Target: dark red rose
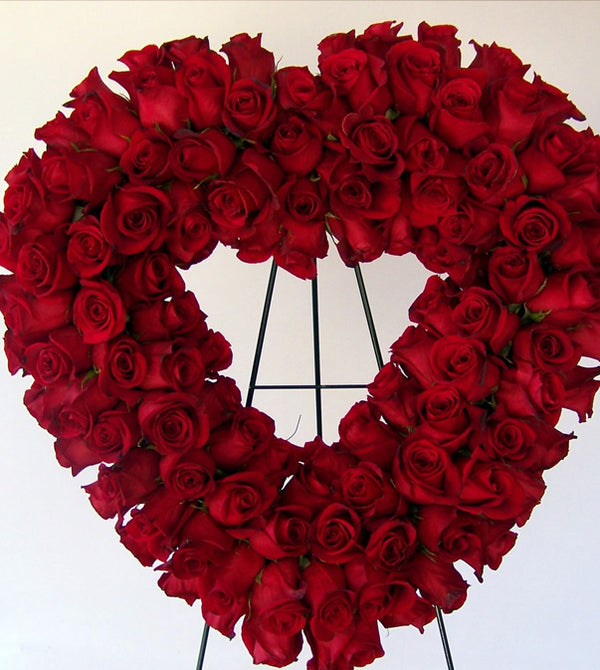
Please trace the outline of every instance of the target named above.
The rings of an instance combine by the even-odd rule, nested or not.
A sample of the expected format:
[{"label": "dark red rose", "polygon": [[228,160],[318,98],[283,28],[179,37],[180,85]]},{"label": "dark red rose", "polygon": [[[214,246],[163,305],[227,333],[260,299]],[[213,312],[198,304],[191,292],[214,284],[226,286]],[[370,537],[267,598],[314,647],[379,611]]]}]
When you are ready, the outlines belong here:
[{"label": "dark red rose", "polygon": [[117,252],[129,255],[139,254],[143,251],[157,249],[163,241],[165,225],[171,211],[170,201],[164,192],[149,186],[126,185],[112,194],[102,209],[100,217],[101,228],[106,240],[115,247]]},{"label": "dark red rose", "polygon": [[335,36],[333,40],[326,38],[319,43],[318,47],[320,52],[319,61],[319,67],[322,74],[322,80],[333,92],[336,97],[342,96],[347,99],[352,109],[356,111],[369,107],[373,109],[375,114],[384,114],[391,105],[392,100],[387,83],[387,73],[384,60],[375,55],[367,53],[352,46],[352,38],[344,46],[341,42],[336,45]]},{"label": "dark red rose", "polygon": [[113,463],[135,446],[139,441],[141,434],[136,414],[120,404],[117,408],[102,412],[95,417],[89,440],[89,449],[100,456],[102,461],[109,463]]},{"label": "dark red rose", "polygon": [[107,241],[102,233],[98,219],[88,214],[71,225],[68,230],[68,240],[66,252],[66,259],[71,268],[79,277],[90,278],[100,274],[108,265],[114,263],[115,259],[113,248]]},{"label": "dark red rose", "polygon": [[248,592],[253,585],[264,564],[264,559],[257,554],[247,545],[242,544],[231,550],[220,564],[219,569],[212,572],[212,582],[207,593],[203,595],[202,614],[205,620],[209,625],[231,639],[234,635],[234,627],[239,618],[249,612],[249,603]]},{"label": "dark red rose", "polygon": [[449,613],[461,607],[465,602],[468,585],[454,567],[451,562],[431,557],[419,552],[414,558],[411,564],[411,580],[425,599],[441,608],[443,612]]},{"label": "dark red rose", "polygon": [[63,240],[52,235],[39,236],[36,241],[24,244],[20,249],[15,272],[17,279],[24,289],[39,297],[47,296],[55,292],[70,289],[75,285],[77,278],[69,266],[62,251]]},{"label": "dark red rose", "polygon": [[274,435],[275,425],[272,419],[255,408],[249,407],[239,408],[230,425],[221,427],[210,436],[210,451],[219,468],[232,471],[239,470],[250,458],[267,449]]},{"label": "dark red rose", "polygon": [[410,178],[410,188],[412,196],[411,203],[412,209],[410,219],[412,225],[422,227],[436,224],[440,218],[456,213],[464,192],[464,187],[461,181],[454,174],[445,172],[432,172],[428,173],[413,173]]},{"label": "dark red rose", "polygon": [[409,317],[411,321],[424,327],[438,336],[456,333],[457,329],[452,318],[452,311],[462,293],[458,289],[450,279],[444,280],[435,275],[428,278],[424,290],[415,300],[409,309]]},{"label": "dark red rose", "polygon": [[75,327],[61,328],[50,333],[47,341],[30,344],[24,352],[23,368],[39,382],[45,386],[50,385],[62,380],[72,379],[83,372],[89,371],[92,367],[91,352],[91,347],[83,342]]},{"label": "dark red rose", "polygon": [[517,315],[508,311],[494,292],[474,286],[466,288],[459,296],[459,301],[452,311],[451,318],[459,333],[465,336],[474,337],[485,342],[494,353],[500,353],[512,339],[520,325],[520,320]]},{"label": "dark red rose", "polygon": [[387,571],[395,571],[401,568],[411,557],[417,549],[417,532],[415,526],[407,519],[390,519],[381,523],[376,527],[372,529],[365,552],[367,558],[374,566]]},{"label": "dark red rose", "polygon": [[162,339],[168,337],[196,332],[200,335],[207,333],[207,327],[205,323],[206,316],[200,309],[195,295],[189,290],[173,297],[170,301],[162,302],[158,301],[149,306],[140,305],[131,312],[130,329],[135,337],[142,341]]},{"label": "dark red rose", "polygon": [[340,136],[341,143],[350,153],[351,161],[359,163],[364,174],[367,178],[374,181],[385,180],[396,180],[404,170],[404,161],[399,152],[398,143],[398,137],[391,121],[384,116],[377,116],[370,112],[363,111],[359,113],[352,113],[345,116],[342,122],[342,132]]},{"label": "dark red rose", "polygon": [[[398,439],[390,429],[382,422],[370,404],[364,400],[355,404],[340,421],[339,432],[341,443],[354,455],[362,461],[367,461],[374,463],[383,468],[388,468],[398,448]],[[373,393],[371,387],[369,392]]]},{"label": "dark red rose", "polygon": [[[265,518],[259,518],[255,519],[241,531],[240,536],[248,539],[252,548],[261,555],[270,560],[276,561],[288,557],[301,556],[307,552],[309,528],[312,514],[309,508],[299,505],[282,505]],[[233,528],[230,532],[234,535],[238,535]]]},{"label": "dark red rose", "polygon": [[406,170],[411,173],[422,171],[440,170],[444,167],[448,154],[448,146],[428,130],[425,125],[418,121],[412,116],[400,116],[395,123],[395,127],[398,134],[399,147],[405,157],[406,163]]},{"label": "dark red rose", "polygon": [[496,248],[490,257],[488,269],[490,287],[506,304],[513,304],[525,302],[537,294],[544,281],[545,277],[536,253],[510,246]]},{"label": "dark red rose", "polygon": [[302,110],[308,113],[323,113],[331,106],[332,100],[331,91],[325,88],[320,78],[313,75],[307,67],[292,66],[279,69],[275,72],[275,78],[278,104],[284,109]]},{"label": "dark red rose", "polygon": [[238,472],[224,477],[218,481],[215,490],[208,495],[205,502],[212,517],[220,524],[227,527],[240,527],[252,519],[263,515],[273,502],[277,493],[276,489],[265,477],[262,473],[249,471],[250,472]]},{"label": "dark red rose", "polygon": [[99,372],[98,381],[104,393],[124,400],[132,405],[139,399],[141,392],[132,389],[143,387],[148,370],[148,361],[141,345],[132,338],[124,334],[109,341],[96,344],[93,349],[92,358],[95,369]]},{"label": "dark red rose", "polygon": [[512,146],[518,143],[526,143],[535,127],[541,127],[550,123],[559,123],[569,118],[573,118],[581,121],[585,118],[567,98],[567,95],[556,88],[544,82],[539,75],[535,75],[532,82],[522,79],[522,71],[515,76],[505,77],[501,84],[497,93],[493,124],[497,141]]},{"label": "dark red rose", "polygon": [[580,357],[580,352],[574,345],[570,336],[562,330],[549,326],[542,324],[529,326],[520,330],[515,336],[511,354],[511,358],[518,364],[522,361],[533,364],[536,368],[548,372],[555,371],[559,372],[569,370],[576,365]]},{"label": "dark red rose", "polygon": [[160,184],[168,181],[172,176],[171,166],[168,161],[168,156],[171,145],[169,138],[158,130],[153,128],[135,131],[127,148],[120,157],[120,167],[127,176],[132,184]]},{"label": "dark red rose", "polygon": [[178,392],[163,392],[157,391],[146,394],[138,408],[138,417],[142,431],[147,440],[161,455],[181,454],[192,448],[197,448],[206,444],[209,434],[208,416],[194,397]]},{"label": "dark red rose", "polygon": [[121,539],[121,543],[145,566],[152,566],[156,560],[164,561],[170,555],[172,547],[168,537],[149,520],[145,516],[142,509],[134,509],[131,514],[131,518],[126,525],[118,529]]},{"label": "dark red rose", "polygon": [[34,138],[45,142],[49,148],[76,149],[81,150],[90,146],[90,137],[88,132],[74,123],[59,110],[54,119],[46,123],[41,127],[35,130]]},{"label": "dark red rose", "polygon": [[481,514],[490,519],[497,520],[511,520],[516,519],[519,526],[523,525],[528,518],[534,506],[540,502],[545,486],[540,474],[529,471],[525,472],[497,462],[485,462],[472,460],[467,465],[463,473],[463,484],[459,507],[471,514]]},{"label": "dark red rose", "polygon": [[465,170],[465,178],[471,193],[480,201],[487,204],[498,206],[504,203],[506,199],[510,199],[526,191],[522,179],[522,173],[514,153],[508,146],[501,144],[490,144],[486,149],[473,157],[467,164]]},{"label": "dark red rose", "polygon": [[355,467],[345,470],[340,479],[340,486],[343,501],[365,518],[373,516],[379,517],[393,514],[400,506],[400,502],[396,493],[389,481],[389,477],[385,476],[379,467],[372,463],[362,462]]},{"label": "dark red rose", "polygon": [[459,77],[448,81],[439,88],[432,97],[433,109],[429,118],[429,125],[433,132],[454,149],[462,149],[471,142],[489,133],[490,129],[484,118],[481,106],[482,88],[475,78]]},{"label": "dark red rose", "polygon": [[473,248],[465,244],[456,244],[449,240],[442,237],[439,233],[439,226],[437,224],[417,229],[417,237],[414,247],[414,252],[417,257],[426,268],[437,273],[447,273],[453,281],[460,285],[467,285],[472,282],[478,268],[477,262],[478,258],[474,253]]},{"label": "dark red rose", "polygon": [[176,87],[187,101],[189,118],[197,131],[210,127],[216,127],[220,126],[225,96],[230,83],[231,74],[230,69],[222,56],[207,48],[202,48],[194,53],[184,56],[180,67],[176,69],[175,76]]},{"label": "dark red rose", "polygon": [[361,522],[355,511],[344,505],[337,503],[332,503],[323,509],[321,513],[314,520],[310,530],[309,543],[312,553],[318,558],[326,563],[342,564],[352,559],[359,552],[359,542],[361,530]]},{"label": "dark red rose", "polygon": [[68,201],[51,193],[43,184],[42,179],[40,159],[31,148],[22,157],[18,164],[11,169],[5,178],[8,186],[4,194],[4,217],[11,232],[22,230],[25,237],[24,241],[35,241],[28,239],[28,229],[35,232],[36,237],[41,234],[54,232],[61,227],[65,227],[72,217],[74,209],[74,201]]},{"label": "dark red rose", "polygon": [[440,54],[442,61],[446,68],[451,67],[457,67],[460,65],[461,55],[459,47],[461,42],[456,38],[457,28],[450,25],[439,25],[431,26],[424,21],[418,25],[418,41],[422,44],[430,48],[436,49]]},{"label": "dark red rose", "polygon": [[188,269],[193,265],[206,259],[215,248],[217,241],[213,234],[213,225],[204,208],[200,207],[195,207],[173,217],[168,225],[166,243],[175,263],[183,269]]},{"label": "dark red rose", "polygon": [[440,220],[438,226],[440,239],[459,245],[472,245],[486,251],[498,243],[499,239],[498,222],[499,213],[497,209],[485,205],[481,205],[472,200],[466,199],[460,202],[455,213],[447,214]]},{"label": "dark red rose", "polygon": [[341,567],[314,560],[302,573],[306,583],[306,599],[311,609],[312,615],[309,623],[310,631],[316,640],[331,641],[338,634],[344,634],[350,638],[354,628],[354,622],[355,594],[348,589],[344,573]]},{"label": "dark red rose", "polygon": [[229,170],[236,156],[236,146],[221,131],[209,127],[198,133],[191,131],[180,131],[174,136],[168,159],[171,170],[179,179],[196,183],[202,183],[206,181],[223,177]]},{"label": "dark red rose", "polygon": [[124,330],[126,323],[126,312],[120,294],[109,282],[102,280],[95,281],[84,279],[81,282],[81,288],[77,294],[73,303],[73,323],[81,331],[84,342],[91,344],[97,344],[101,342],[106,342],[118,335]]},{"label": "dark red rose", "polygon": [[208,200],[209,213],[218,227],[219,237],[225,244],[234,243],[241,237],[249,237],[262,222],[268,220],[275,204],[273,200],[274,195],[282,180],[282,174],[278,165],[253,149],[248,149],[241,154],[239,162],[226,178],[211,182],[209,189]]},{"label": "dark red rose", "polygon": [[456,504],[461,488],[461,476],[457,467],[452,461],[447,451],[440,447],[434,442],[417,435],[413,438],[409,436],[399,450],[392,467],[394,483],[398,491],[410,501],[422,504]]},{"label": "dark red rose", "polygon": [[486,354],[485,347],[481,341],[470,338],[463,338],[459,336],[447,336],[436,341],[431,350],[431,367],[438,380],[443,380],[453,383],[469,402],[478,402],[490,394],[497,385],[500,378],[500,370],[492,358]]},{"label": "dark red rose", "polygon": [[288,559],[266,565],[261,574],[260,581],[254,585],[250,599],[250,612],[244,620],[242,628],[242,637],[253,658],[255,663],[265,663],[277,667],[282,667],[296,660],[302,646],[302,637],[301,632],[305,625],[309,611],[302,601],[306,588],[305,584],[301,576],[297,561]]},{"label": "dark red rose", "polygon": [[162,457],[159,466],[160,476],[166,487],[178,500],[196,500],[202,498],[214,488],[213,478],[217,469],[214,461],[206,449],[198,448],[191,448],[183,454],[170,454]]},{"label": "dark red rose", "polygon": [[176,340],[171,345],[168,352],[157,362],[161,370],[155,372],[165,383],[185,393],[195,394],[203,387],[206,373],[205,364],[200,351],[195,347],[189,346],[185,340]]},{"label": "dark red rose", "polygon": [[117,277],[116,284],[128,309],[135,305],[183,295],[185,288],[184,280],[174,266],[168,254],[160,251],[156,251],[134,256]]},{"label": "dark red rose", "polygon": [[424,117],[430,106],[431,97],[439,82],[442,71],[442,66],[440,54],[437,50],[411,39],[402,41],[394,45],[386,54],[386,60],[389,71],[390,84],[393,100],[394,108],[402,114]]},{"label": "dark red rose", "polygon": [[130,51],[118,59],[130,69],[125,72],[113,72],[108,76],[125,88],[138,112],[141,125],[145,128],[154,128],[170,134],[181,128],[186,127],[187,113],[186,100],[177,90],[174,84],[175,72],[164,51],[153,45],[149,45],[138,51]]},{"label": "dark red rose", "polygon": [[209,329],[201,342],[199,350],[208,376],[215,376],[217,372],[221,371],[229,367],[232,363],[233,355],[230,344],[221,333]]},{"label": "dark red rose", "polygon": [[83,487],[90,498],[90,502],[99,515],[105,518],[112,518],[117,514],[122,515],[132,506],[146,501],[147,498],[157,487],[159,454],[150,450],[140,449],[132,449],[114,465],[110,467],[100,464],[97,481]]},{"label": "dark red rose", "polygon": [[72,99],[65,105],[74,109],[70,121],[88,133],[90,146],[114,156],[119,157],[127,149],[128,140],[140,126],[139,120],[133,113],[127,100],[113,92],[103,83],[96,68],[93,68],[84,81],[77,85],[70,94]]},{"label": "dark red rose", "polygon": [[247,33],[242,33],[231,38],[229,42],[223,45],[221,49],[227,56],[229,61],[229,67],[235,79],[252,79],[270,85],[275,68],[275,61],[272,53],[261,46],[261,33],[252,38]]},{"label": "dark red rose", "polygon": [[93,207],[104,202],[110,191],[122,181],[122,175],[118,169],[118,164],[115,158],[100,151],[87,151],[83,152],[63,149],[50,149],[43,154],[41,161],[41,175],[43,184],[54,197],[68,202],[72,200],[86,201],[89,207]]},{"label": "dark red rose", "polygon": [[271,150],[276,160],[285,172],[301,176],[309,174],[317,166],[323,151],[323,141],[321,132],[317,126],[307,122],[297,115],[292,115],[282,120],[274,129]]},{"label": "dark red rose", "polygon": [[[388,424],[405,434],[415,425],[417,413],[416,404],[416,398],[421,389],[420,385],[413,379],[409,380],[395,364],[389,363],[384,365],[368,388],[370,395],[368,402],[380,412]],[[390,455],[395,456],[395,452]]]},{"label": "dark red rose", "polygon": [[438,341],[436,337],[421,326],[409,326],[399,338],[392,345],[391,350],[392,354],[391,359],[392,363],[400,365],[409,377],[414,377],[419,384],[424,388],[432,386],[436,379],[432,369],[430,356],[433,345]]},{"label": "dark red rose", "polygon": [[222,117],[224,126],[236,136],[252,141],[263,140],[270,136],[276,116],[276,109],[273,99],[270,85],[253,79],[245,78],[234,82],[229,89],[225,101]]},{"label": "dark red rose", "polygon": [[526,196],[520,196],[517,200],[508,202],[500,216],[500,227],[507,240],[513,245],[537,252],[545,251],[559,243],[570,234],[571,223],[567,213],[558,203],[549,199],[530,198]]}]

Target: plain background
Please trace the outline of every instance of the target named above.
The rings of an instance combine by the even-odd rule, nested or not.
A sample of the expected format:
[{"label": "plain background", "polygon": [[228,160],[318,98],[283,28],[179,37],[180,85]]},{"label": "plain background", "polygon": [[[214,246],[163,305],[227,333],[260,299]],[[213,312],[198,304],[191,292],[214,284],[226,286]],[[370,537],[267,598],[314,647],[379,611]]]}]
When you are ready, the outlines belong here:
[{"label": "plain background", "polygon": [[[54,116],[72,89],[96,64],[105,78],[125,51],[190,35],[209,36],[214,49],[239,32],[263,33],[263,43],[282,65],[307,65],[316,72],[317,44],[324,36],[386,20],[405,21],[404,33],[415,34],[419,21],[458,25],[467,64],[473,55],[469,40],[508,46],[546,80],[569,93],[592,127],[600,128],[600,97],[598,87],[600,4],[592,2],[5,2],[0,4],[0,174],[5,174],[33,142],[33,130]],[[0,539],[2,550],[2,587],[0,591],[0,667],[9,670],[139,670],[193,670],[203,625],[199,607],[165,597],[155,584],[158,575],[140,565],[118,542],[111,523],[96,516],[80,486],[94,479],[93,472],[74,479],[54,461],[52,438],[36,425],[20,402],[28,380],[10,377],[3,362],[0,372],[0,459]],[[465,607],[445,618],[457,670],[553,670],[566,667],[588,670],[598,667],[600,581],[598,577],[600,486],[599,417],[579,427],[573,414],[565,415],[561,428],[579,433],[568,458],[547,475],[548,491],[498,572],[487,572],[483,586],[468,574],[472,586]],[[268,266],[245,266],[225,249],[186,275],[212,325],[233,343],[236,361],[230,372],[244,389],[247,384]],[[321,266],[319,284],[321,293],[324,382],[366,382],[374,377],[375,367],[352,273],[333,254]],[[311,383],[310,284],[279,273],[260,382]],[[428,273],[412,258],[387,258],[363,268],[383,351],[408,325],[406,311],[423,286]],[[434,623],[422,637],[414,628],[381,633],[386,655],[374,668],[443,669],[446,665]],[[281,437],[290,437],[298,422],[297,443],[314,436],[311,395],[299,393],[260,393],[254,403],[276,419]],[[205,670],[253,666],[238,636],[232,643],[213,632],[209,641]],[[339,419],[358,396],[338,393],[326,396],[327,437],[333,438]],[[306,651],[294,668],[305,666]]]}]

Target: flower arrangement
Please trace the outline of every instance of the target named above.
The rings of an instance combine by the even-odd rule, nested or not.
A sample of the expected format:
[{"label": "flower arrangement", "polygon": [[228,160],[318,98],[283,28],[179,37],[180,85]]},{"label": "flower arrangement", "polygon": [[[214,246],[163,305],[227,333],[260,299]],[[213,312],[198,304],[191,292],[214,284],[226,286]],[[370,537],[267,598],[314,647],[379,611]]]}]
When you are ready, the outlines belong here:
[{"label": "flower arrangement", "polygon": [[[544,492],[542,473],[566,456],[571,438],[555,428],[563,407],[576,411],[581,422],[591,415],[599,368],[581,366],[581,357],[599,359],[600,139],[564,122],[584,118],[563,92],[534,76],[508,48],[475,45],[475,59],[462,67],[456,27],[419,25],[417,39],[400,34],[401,26],[385,21],[363,32],[328,35],[319,45],[319,76],[302,67],[278,68],[259,36],[235,35],[217,54],[205,39],[191,37],[126,53],[120,60],[127,69],[110,75],[128,94],[121,97],[102,82],[95,68],[71,93],[69,117],[61,113],[35,133],[48,147],[40,157],[31,149],[9,173],[0,228],[0,261],[12,274],[0,277],[0,304],[7,326],[5,345],[10,372],[22,371],[34,379],[23,400],[31,413],[55,438],[56,459],[75,473],[99,464],[96,480],[85,488],[97,513],[115,519],[120,540],[144,565],[157,567],[165,594],[201,602],[204,620],[229,637],[240,618],[242,638],[256,662],[281,667],[296,659],[305,637],[313,652],[309,670],[362,667],[383,654],[377,626],[426,625],[434,616],[434,605],[449,613],[465,603],[467,584],[454,563],[464,560],[481,581],[485,565],[496,570]],[[241,261],[255,263],[270,259],[302,279],[315,277],[316,259],[326,256],[330,239],[347,266],[411,252],[434,274],[410,309],[411,325],[391,347],[391,358],[369,386],[369,397],[351,407],[339,423],[339,440],[329,446],[318,438],[300,447],[276,436],[273,419],[254,407],[244,407],[235,381],[223,375],[233,356],[225,337],[207,327],[205,314],[178,272],[206,259],[219,243],[235,248]]]}]

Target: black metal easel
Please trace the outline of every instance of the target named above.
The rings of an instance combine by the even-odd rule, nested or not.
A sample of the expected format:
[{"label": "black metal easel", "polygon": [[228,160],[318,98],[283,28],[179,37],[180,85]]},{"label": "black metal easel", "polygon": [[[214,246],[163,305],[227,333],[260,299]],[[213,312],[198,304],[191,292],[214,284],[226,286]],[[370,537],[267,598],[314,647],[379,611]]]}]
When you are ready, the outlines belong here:
[{"label": "black metal easel", "polygon": [[[246,400],[246,406],[251,406],[255,390],[282,390],[315,389],[315,408],[317,435],[321,438],[323,433],[322,410],[322,389],[335,389],[366,388],[365,384],[321,384],[321,370],[318,297],[318,285],[316,276],[312,281],[312,315],[313,339],[314,384],[257,385],[257,380],[275,283],[277,264],[273,261],[270,272],[264,302]],[[377,365],[380,370],[384,364],[360,266],[356,265],[354,269],[363,308]],[[436,617],[446,662],[447,670],[454,670],[454,666],[441,610],[435,605]],[[201,642],[196,670],[202,670],[205,656],[210,626],[205,622]]]}]

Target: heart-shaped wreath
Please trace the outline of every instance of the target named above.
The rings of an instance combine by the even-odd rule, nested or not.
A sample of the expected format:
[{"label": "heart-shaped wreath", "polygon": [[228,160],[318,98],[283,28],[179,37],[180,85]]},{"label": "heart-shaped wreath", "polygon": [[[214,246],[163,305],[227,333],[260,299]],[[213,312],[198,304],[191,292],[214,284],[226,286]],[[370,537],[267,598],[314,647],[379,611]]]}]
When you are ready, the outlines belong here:
[{"label": "heart-shaped wreath", "polygon": [[[191,37],[126,53],[121,60],[129,70],[110,74],[130,96],[120,97],[102,82],[95,68],[72,93],[70,117],[61,113],[35,133],[48,146],[40,158],[30,149],[10,172],[0,223],[0,262],[14,274],[0,277],[0,303],[7,325],[5,344],[11,373],[22,370],[34,380],[24,399],[31,414],[55,436],[57,460],[75,473],[99,463],[98,480],[85,487],[98,514],[116,519],[121,542],[146,566],[159,564],[161,589],[190,603],[200,598],[205,621],[229,637],[242,616],[242,637],[256,662],[282,667],[297,658],[304,633],[314,653],[309,668],[340,670],[365,665],[382,654],[377,625],[422,627],[434,617],[434,605],[449,613],[465,602],[467,584],[453,563],[466,561],[481,581],[484,566],[496,569],[544,491],[542,472],[565,457],[571,437],[555,429],[562,407],[576,411],[581,422],[591,413],[599,368],[579,366],[581,357],[600,357],[600,141],[590,130],[578,131],[564,121],[584,118],[563,93],[538,77],[524,79],[528,68],[505,47],[475,45],[476,55],[469,67],[461,67],[456,27],[420,25],[417,39],[398,35],[401,26],[387,21],[356,33],[330,35],[319,44],[319,76],[302,67],[278,68],[258,37],[238,35],[221,48],[228,60],[209,48],[208,40]],[[434,273],[410,310],[411,325],[391,347],[391,358],[369,386],[369,398],[352,406],[339,424],[339,441],[328,447],[318,438],[301,448],[276,436],[273,419],[257,409],[243,406],[236,382],[220,374],[231,363],[231,348],[221,334],[207,328],[204,314],[178,272],[208,257],[218,242],[233,247],[244,262],[270,259],[300,278],[313,278],[330,235],[346,265],[412,252]]]}]

